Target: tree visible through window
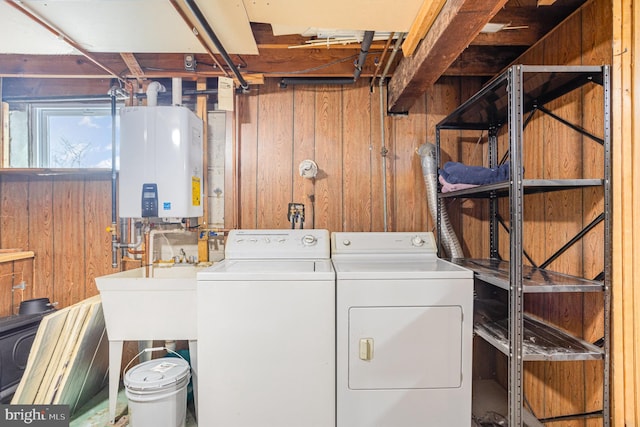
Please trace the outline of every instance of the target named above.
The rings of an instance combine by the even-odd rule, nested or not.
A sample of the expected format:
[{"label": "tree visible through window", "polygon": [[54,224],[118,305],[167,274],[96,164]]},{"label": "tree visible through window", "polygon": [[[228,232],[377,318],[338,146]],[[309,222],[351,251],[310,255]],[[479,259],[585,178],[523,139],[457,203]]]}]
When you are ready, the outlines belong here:
[{"label": "tree visible through window", "polygon": [[[32,146],[30,164],[34,167],[59,168],[111,168],[112,160],[112,120],[110,106],[46,106],[42,107],[34,107],[33,111],[35,120],[31,120],[35,127],[33,134],[37,136]],[[116,149],[119,145],[119,117],[116,117]]]}]

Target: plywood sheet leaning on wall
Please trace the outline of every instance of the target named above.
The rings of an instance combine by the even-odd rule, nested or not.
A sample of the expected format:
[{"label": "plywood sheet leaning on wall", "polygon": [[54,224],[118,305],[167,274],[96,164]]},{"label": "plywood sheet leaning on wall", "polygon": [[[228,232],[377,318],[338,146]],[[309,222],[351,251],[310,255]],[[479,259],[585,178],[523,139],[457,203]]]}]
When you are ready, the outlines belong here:
[{"label": "plywood sheet leaning on wall", "polygon": [[96,391],[100,389],[107,379],[108,357],[108,343],[101,301],[99,297],[93,297],[84,304],[88,306],[88,312],[78,339],[69,358],[66,368],[60,380],[53,402],[55,404],[70,404],[70,412],[73,413],[91,399]]},{"label": "plywood sheet leaning on wall", "polygon": [[95,395],[103,386],[107,376],[108,364],[108,353],[105,327],[100,297],[95,296],[53,313],[44,317],[36,334],[23,377],[12,400],[12,404],[68,404],[72,413]]}]

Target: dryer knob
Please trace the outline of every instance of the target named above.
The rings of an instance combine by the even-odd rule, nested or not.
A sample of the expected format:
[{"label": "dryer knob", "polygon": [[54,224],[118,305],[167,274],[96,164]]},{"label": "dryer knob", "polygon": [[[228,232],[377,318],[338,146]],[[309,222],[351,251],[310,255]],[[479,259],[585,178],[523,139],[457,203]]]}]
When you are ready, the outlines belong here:
[{"label": "dryer knob", "polygon": [[342,242],[344,246],[349,246],[351,244],[350,240],[346,239],[344,240],[342,241],[344,242]]},{"label": "dryer knob", "polygon": [[415,246],[419,247],[423,245],[426,242],[419,236],[417,235],[412,238],[412,245]]},{"label": "dryer knob", "polygon": [[311,235],[305,235],[302,240],[302,241],[305,246],[309,246],[313,245],[317,243],[317,239],[315,236]]}]

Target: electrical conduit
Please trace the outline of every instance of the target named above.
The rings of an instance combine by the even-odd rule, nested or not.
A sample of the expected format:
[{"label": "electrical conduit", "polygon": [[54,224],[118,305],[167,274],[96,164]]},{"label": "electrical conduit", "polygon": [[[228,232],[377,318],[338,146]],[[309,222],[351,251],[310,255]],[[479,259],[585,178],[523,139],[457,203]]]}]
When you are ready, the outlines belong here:
[{"label": "electrical conduit", "polygon": [[382,183],[383,205],[383,216],[384,232],[388,231],[388,223],[387,212],[388,208],[387,195],[386,164],[386,158],[388,151],[386,147],[385,122],[384,120],[386,111],[384,103],[384,83],[386,76],[395,57],[401,46],[405,33],[399,33],[396,43],[383,72],[379,80],[380,119],[381,133],[381,145],[382,167]]}]

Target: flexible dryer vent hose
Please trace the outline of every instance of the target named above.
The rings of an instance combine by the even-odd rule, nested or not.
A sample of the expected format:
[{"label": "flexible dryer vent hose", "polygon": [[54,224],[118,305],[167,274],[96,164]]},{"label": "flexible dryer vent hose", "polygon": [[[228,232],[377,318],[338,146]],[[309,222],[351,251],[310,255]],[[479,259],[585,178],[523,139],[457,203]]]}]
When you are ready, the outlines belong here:
[{"label": "flexible dryer vent hose", "polygon": [[[425,143],[417,149],[417,153],[421,158],[421,164],[427,192],[427,202],[430,213],[434,223],[437,222],[437,186],[438,181],[435,151],[435,145],[430,143]],[[464,256],[462,248],[450,222],[447,211],[443,208],[441,212],[441,237],[443,246],[450,258],[463,258]]]}]

